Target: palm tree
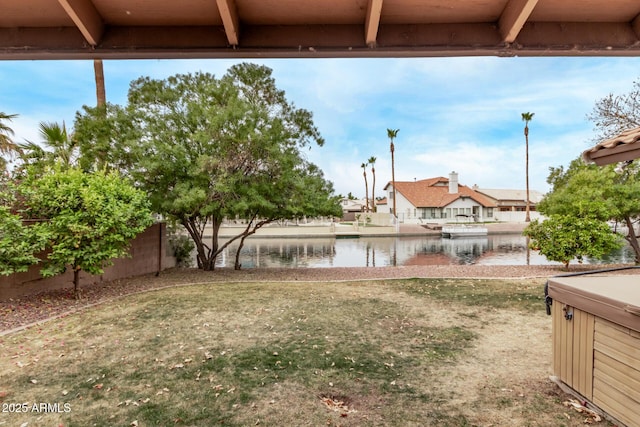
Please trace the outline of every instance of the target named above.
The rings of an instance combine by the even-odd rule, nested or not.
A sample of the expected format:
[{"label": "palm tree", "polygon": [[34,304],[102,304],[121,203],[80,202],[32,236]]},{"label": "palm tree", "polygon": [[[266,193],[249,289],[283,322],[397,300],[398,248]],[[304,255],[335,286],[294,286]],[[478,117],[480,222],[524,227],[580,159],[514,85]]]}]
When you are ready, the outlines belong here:
[{"label": "palm tree", "polygon": [[365,208],[366,213],[369,209],[368,187],[366,172],[367,163],[362,163],[361,166],[363,169],[363,173],[365,184],[365,197],[366,201]]},{"label": "palm tree", "polygon": [[529,131],[528,127],[528,123],[533,119],[534,113],[527,112],[521,114],[522,119],[525,123],[524,132],[526,144],[526,165],[525,169],[526,177],[526,207],[525,222],[530,222],[530,213],[529,180],[529,169],[528,138]]},{"label": "palm tree", "polygon": [[400,129],[389,129],[388,127],[387,132],[388,137],[390,140],[390,146],[392,165],[392,175],[393,197],[393,215],[397,217],[396,208],[396,190],[395,179],[394,156],[394,145],[393,141]]},{"label": "palm tree", "polygon": [[373,176],[372,191],[371,204],[372,202],[372,211],[376,213],[375,185],[376,181],[375,172],[375,163],[377,159],[373,156],[369,158],[368,162],[371,166],[372,176]]},{"label": "palm tree", "polygon": [[[0,111],[0,155],[10,154],[13,152],[19,151],[19,147],[15,144],[11,138],[14,134],[13,130],[9,126],[2,121],[10,122],[12,119],[17,117],[17,114],[10,115]],[[0,156],[0,169],[4,169],[6,162],[4,158]]]},{"label": "palm tree", "polygon": [[23,155],[23,160],[28,163],[39,163],[50,164],[59,163],[65,167],[71,167],[76,163],[78,152],[76,141],[73,140],[72,135],[68,134],[64,121],[62,125],[54,122],[40,122],[39,127],[39,133],[42,140],[40,144],[35,143],[28,141],[20,145]]}]

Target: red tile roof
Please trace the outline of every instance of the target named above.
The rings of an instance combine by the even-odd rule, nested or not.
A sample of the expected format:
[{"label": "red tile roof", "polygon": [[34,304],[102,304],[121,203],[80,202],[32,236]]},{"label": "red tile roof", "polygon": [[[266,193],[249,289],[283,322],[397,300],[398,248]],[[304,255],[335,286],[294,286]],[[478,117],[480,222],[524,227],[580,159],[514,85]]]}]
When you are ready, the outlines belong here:
[{"label": "red tile roof", "polygon": [[593,162],[599,165],[604,165],[618,162],[631,160],[640,157],[640,127],[627,130],[614,137],[601,142],[590,149],[583,152],[583,159],[588,162]]},{"label": "red tile roof", "polygon": [[[457,200],[463,197],[468,197],[485,207],[496,207],[496,204],[489,198],[464,185],[458,185],[458,193],[453,194],[449,193],[449,179],[444,177],[438,177],[412,182],[408,182],[396,181],[396,191],[402,195],[417,208],[440,207],[445,207]],[[385,188],[389,187],[391,182]]]}]

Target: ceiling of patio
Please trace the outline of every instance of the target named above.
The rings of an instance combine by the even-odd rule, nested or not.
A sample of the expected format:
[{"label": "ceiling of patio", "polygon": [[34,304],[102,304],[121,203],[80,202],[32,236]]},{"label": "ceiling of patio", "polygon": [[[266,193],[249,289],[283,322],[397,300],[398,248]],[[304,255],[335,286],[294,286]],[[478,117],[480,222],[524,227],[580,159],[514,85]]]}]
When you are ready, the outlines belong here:
[{"label": "ceiling of patio", "polygon": [[640,1],[633,0],[136,0],[0,0],[0,59],[152,58],[363,57],[510,56],[637,56],[640,52]]}]

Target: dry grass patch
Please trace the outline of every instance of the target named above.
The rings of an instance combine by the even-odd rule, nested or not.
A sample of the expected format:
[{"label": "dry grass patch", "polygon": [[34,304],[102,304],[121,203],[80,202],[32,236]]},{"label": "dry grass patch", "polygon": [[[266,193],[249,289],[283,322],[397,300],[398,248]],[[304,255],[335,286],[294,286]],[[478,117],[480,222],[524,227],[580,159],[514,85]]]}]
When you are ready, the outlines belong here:
[{"label": "dry grass patch", "polygon": [[63,409],[60,413],[1,413],[0,425],[6,425],[123,426],[181,425],[196,426],[227,425],[339,425],[343,426],[416,425],[461,426],[482,425],[581,425],[580,418],[571,414],[568,420],[556,389],[546,380],[550,363],[550,320],[544,314],[541,301],[542,284],[533,282],[424,279],[343,283],[227,283],[174,288],[125,298],[18,333],[0,338],[0,392],[6,392],[1,403],[52,403]]}]

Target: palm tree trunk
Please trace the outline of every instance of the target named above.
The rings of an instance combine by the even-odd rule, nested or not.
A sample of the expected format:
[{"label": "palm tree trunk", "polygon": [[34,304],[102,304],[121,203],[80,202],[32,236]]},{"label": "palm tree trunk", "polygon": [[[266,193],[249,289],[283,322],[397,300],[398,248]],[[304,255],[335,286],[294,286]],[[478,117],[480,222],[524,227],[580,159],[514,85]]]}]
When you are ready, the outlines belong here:
[{"label": "palm tree trunk", "polygon": [[392,168],[392,175],[393,197],[393,214],[396,218],[397,220],[396,203],[396,189],[395,178],[394,157],[394,145],[392,141],[391,143],[391,147],[390,152],[391,150]]},{"label": "palm tree trunk", "polygon": [[530,222],[530,206],[529,183],[529,165],[528,142],[528,129],[529,128],[525,127],[526,150],[526,207],[525,222]]},{"label": "palm tree trunk", "polygon": [[104,76],[103,63],[101,59],[94,59],[94,70],[96,87],[97,103],[98,108],[106,106],[106,93]]},{"label": "palm tree trunk", "polygon": [[363,174],[365,183],[365,201],[366,203],[365,208],[365,212],[369,211],[369,206],[368,187],[368,183],[366,175],[366,170]]},{"label": "palm tree trunk", "polygon": [[375,168],[372,167],[373,182],[372,185],[372,196],[371,200],[372,208],[372,212],[376,212],[375,195],[375,184],[376,180],[375,175]]}]

